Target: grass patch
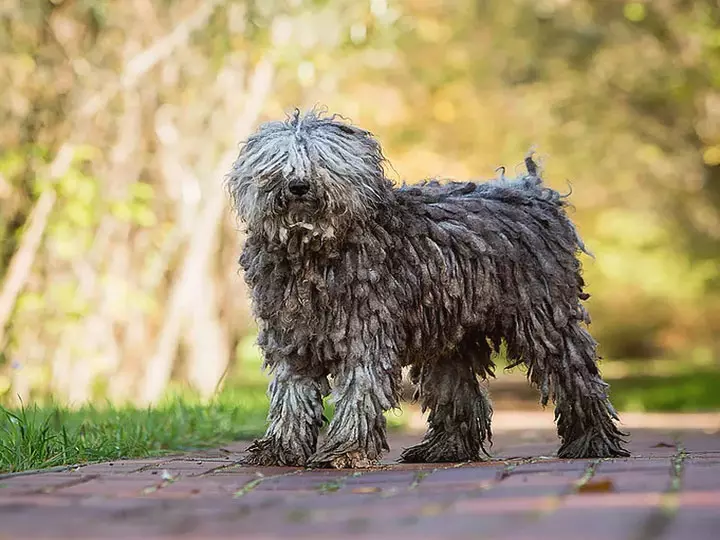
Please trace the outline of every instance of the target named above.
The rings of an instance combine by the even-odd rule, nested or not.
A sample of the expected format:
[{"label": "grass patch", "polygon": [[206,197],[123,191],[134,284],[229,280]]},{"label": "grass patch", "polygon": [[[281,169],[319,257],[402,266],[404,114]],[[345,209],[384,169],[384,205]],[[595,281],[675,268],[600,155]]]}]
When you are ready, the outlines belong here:
[{"label": "grass patch", "polygon": [[75,410],[57,406],[31,406],[16,410],[0,408],[0,472],[14,472],[31,469],[82,463],[159,455],[170,452],[204,448],[220,445],[232,440],[246,439],[260,435],[264,431],[267,402],[264,386],[254,386],[246,388],[225,391],[209,403],[203,404],[193,398],[177,396],[168,399],[157,407],[145,409],[107,406],[101,407],[88,406]]},{"label": "grass patch", "polygon": [[[19,409],[7,409],[0,407],[0,473],[14,472],[73,464],[155,456],[173,452],[215,447],[231,441],[251,439],[264,434],[268,403],[265,381],[259,380],[249,384],[227,388],[209,403],[204,404],[192,397],[180,394],[167,399],[157,407],[142,409],[132,407],[86,406],[76,410],[54,405],[43,406],[35,405]],[[386,414],[390,429],[402,427],[404,418],[391,411]],[[326,399],[325,412],[327,419],[332,417],[333,405]]]}]

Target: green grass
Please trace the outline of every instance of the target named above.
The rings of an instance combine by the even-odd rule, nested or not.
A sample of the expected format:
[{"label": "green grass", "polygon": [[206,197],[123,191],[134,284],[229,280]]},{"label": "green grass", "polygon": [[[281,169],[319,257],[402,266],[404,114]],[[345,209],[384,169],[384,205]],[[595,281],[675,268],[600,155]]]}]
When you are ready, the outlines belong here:
[{"label": "green grass", "polygon": [[30,406],[15,410],[0,408],[0,472],[12,472],[63,465],[159,455],[170,452],[204,448],[221,445],[229,441],[256,437],[264,432],[267,403],[264,386],[254,386],[240,389],[225,391],[208,404],[201,404],[198,400],[186,397],[172,397],[156,408],[142,409],[127,407],[85,407],[73,410],[57,406]]},{"label": "green grass", "polygon": [[[65,465],[162,455],[171,452],[220,446],[230,441],[251,439],[264,433],[268,403],[264,380],[238,387],[230,387],[206,405],[188,396],[174,396],[155,408],[141,409],[130,407],[96,407],[88,406],[75,410],[57,406],[44,406],[34,405],[14,410],[0,408],[0,473],[14,472]],[[387,415],[389,428],[402,427],[403,419],[390,411]],[[333,406],[326,400],[324,413],[328,419],[332,416]]]}]

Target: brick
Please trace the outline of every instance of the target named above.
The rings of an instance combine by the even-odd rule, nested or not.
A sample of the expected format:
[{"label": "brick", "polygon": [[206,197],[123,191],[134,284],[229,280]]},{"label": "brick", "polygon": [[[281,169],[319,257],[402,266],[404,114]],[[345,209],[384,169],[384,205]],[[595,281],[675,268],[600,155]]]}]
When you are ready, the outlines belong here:
[{"label": "brick", "polygon": [[123,474],[134,473],[146,469],[153,468],[168,461],[160,458],[153,460],[123,460],[111,462],[86,465],[79,467],[76,471],[81,474]]},{"label": "brick", "polygon": [[[422,436],[393,436],[393,452],[381,468],[362,471],[311,470],[282,467],[243,467],[235,463],[248,443],[229,445],[226,450],[206,451],[154,459],[90,465],[68,471],[6,477],[0,481],[0,538],[109,538],[169,539],[174,538],[281,538],[344,539],[381,538],[406,539],[441,538],[445,540],[486,538],[505,539],[575,539],[582,530],[582,539],[640,538],[660,522],[662,540],[716,538],[720,513],[720,459],[716,436],[698,431],[672,432],[666,428],[633,431],[633,458],[601,461],[589,486],[596,482],[599,489],[575,493],[577,482],[584,477],[592,460],[539,459],[556,451],[558,440],[551,430],[511,431],[498,434],[494,450],[498,456],[532,458],[527,461],[500,460],[469,464],[395,464],[391,462],[405,446],[416,443]],[[674,447],[656,444],[663,441],[674,444],[676,434],[687,451],[675,515],[662,514],[663,492],[670,488]]]},{"label": "brick", "polygon": [[683,507],[702,507],[717,508],[720,513],[720,491],[716,483],[714,491],[683,491],[678,495],[680,505]]},{"label": "brick", "polygon": [[21,495],[37,493],[47,493],[56,491],[65,487],[87,482],[97,477],[97,475],[87,475],[79,473],[70,472],[66,473],[52,473],[32,475],[22,475],[5,479],[0,481],[0,497],[12,495]]},{"label": "brick", "polygon": [[556,540],[574,540],[578,538],[585,540],[606,540],[616,538],[641,538],[634,533],[641,530],[652,510],[621,507],[614,508],[582,509],[561,509],[553,513],[533,520],[509,522],[504,526],[501,533],[494,536],[495,540],[534,540],[546,538]]},{"label": "brick", "polygon": [[720,527],[720,506],[705,508],[692,508],[682,507],[667,528],[665,538],[701,540],[717,540]]},{"label": "brick", "polygon": [[692,462],[687,462],[684,464],[681,482],[683,490],[693,490],[720,489],[720,465],[710,466],[705,466]]}]

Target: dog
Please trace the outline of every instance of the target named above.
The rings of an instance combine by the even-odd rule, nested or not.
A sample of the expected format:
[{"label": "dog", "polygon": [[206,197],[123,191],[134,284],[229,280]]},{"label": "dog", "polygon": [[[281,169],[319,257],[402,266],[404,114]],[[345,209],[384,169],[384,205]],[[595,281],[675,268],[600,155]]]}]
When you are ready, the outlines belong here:
[{"label": "dog", "polygon": [[[544,185],[532,156],[525,158],[526,174],[487,182],[427,181],[419,185],[394,185],[385,175],[386,162],[381,146],[371,133],[334,114],[296,110],[284,120],[265,123],[243,143],[225,183],[235,212],[247,231],[239,262],[249,288],[265,367],[270,369],[268,428],[264,436],[249,446],[247,464],[349,468],[375,466],[387,449],[385,412],[399,406],[402,368],[408,366],[418,401],[429,413],[427,431],[421,443],[403,450],[401,462],[456,462],[489,459],[492,407],[481,380],[494,375],[493,356],[504,342],[511,366],[525,365],[529,381],[539,389],[543,407],[553,401],[562,458],[591,458],[627,456],[625,434],[616,427],[618,419],[597,366],[597,344],[586,328],[591,320],[581,301],[587,300],[578,255],[587,251],[566,211],[567,197]],[[318,435],[325,422],[323,400],[332,390],[336,408],[323,442],[318,446]]]}]

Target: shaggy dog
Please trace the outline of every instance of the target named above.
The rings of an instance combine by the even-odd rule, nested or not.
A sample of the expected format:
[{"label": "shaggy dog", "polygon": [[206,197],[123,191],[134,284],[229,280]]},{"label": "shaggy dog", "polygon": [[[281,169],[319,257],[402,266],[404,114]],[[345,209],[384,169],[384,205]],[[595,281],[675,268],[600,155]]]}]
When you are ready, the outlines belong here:
[{"label": "shaggy dog", "polygon": [[[265,436],[252,444],[245,462],[256,465],[364,467],[376,464],[387,447],[385,411],[398,406],[402,368],[407,365],[423,409],[430,411],[425,439],[401,453],[404,462],[451,462],[484,459],[491,439],[491,403],[479,380],[494,374],[492,356],[504,341],[512,365],[526,365],[529,379],[540,391],[543,406],[553,400],[560,443],[559,458],[628,456],[607,389],[597,367],[596,343],[584,326],[590,319],[580,300],[586,300],[578,253],[586,250],[566,212],[564,196],[544,185],[531,158],[525,159],[527,173],[511,181],[504,178],[486,183],[434,181],[396,188],[385,176],[382,148],[370,133],[333,116],[295,111],[287,120],[265,123],[244,143],[226,182],[234,207],[248,232],[240,260],[259,327],[258,342],[271,373],[269,423]],[[333,378],[336,409],[324,441],[318,446],[318,434],[324,422],[323,397],[330,393],[329,377]]]}]

